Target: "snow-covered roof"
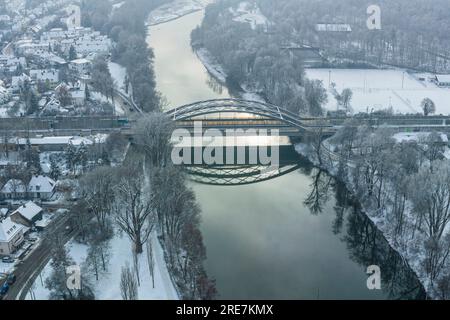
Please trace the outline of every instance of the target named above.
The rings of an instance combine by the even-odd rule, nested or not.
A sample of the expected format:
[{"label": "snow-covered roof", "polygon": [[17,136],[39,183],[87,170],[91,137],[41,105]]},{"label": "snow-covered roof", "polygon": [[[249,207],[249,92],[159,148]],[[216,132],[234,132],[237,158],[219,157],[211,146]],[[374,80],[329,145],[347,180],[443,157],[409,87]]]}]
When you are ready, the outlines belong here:
[{"label": "snow-covered roof", "polygon": [[[73,136],[51,136],[53,137],[31,138],[29,140],[31,145],[57,145],[66,144],[68,145],[69,143],[75,146],[81,145],[82,143],[85,145],[89,145],[93,144],[91,140],[88,139],[83,137]],[[27,139],[23,138],[17,140],[18,145],[25,145],[28,143]]]},{"label": "snow-covered roof", "polygon": [[9,217],[0,222],[0,241],[4,242],[8,242],[18,233],[24,228],[20,225],[15,223]]},{"label": "snow-covered roof", "polygon": [[438,81],[439,82],[446,83],[450,83],[450,75],[437,75],[436,77]]},{"label": "snow-covered roof", "polygon": [[1,193],[24,193],[26,190],[25,184],[20,180],[16,179],[10,179],[3,187],[1,190]]},{"label": "snow-covered roof", "polygon": [[17,210],[13,212],[13,214],[17,212],[21,215],[27,219],[31,221],[32,219],[42,211],[42,208],[35,204],[35,203],[31,201],[27,203],[18,208]]},{"label": "snow-covered roof", "polygon": [[31,180],[28,185],[28,191],[31,192],[36,192],[49,193],[53,192],[54,188],[55,188],[56,182],[50,178],[42,175],[38,175],[40,176],[33,176]]},{"label": "snow-covered roof", "polygon": [[90,60],[83,58],[81,59],[76,59],[71,61],[70,63],[75,64],[90,64],[91,62]]},{"label": "snow-covered roof", "polygon": [[[421,139],[423,139],[427,138],[430,134],[429,132],[414,132],[410,133],[406,132],[399,132],[401,133],[396,133],[393,137],[398,143],[403,142],[411,142],[415,141],[416,142],[420,142]],[[438,133],[443,143],[447,143],[449,141],[447,135],[442,133]]]}]

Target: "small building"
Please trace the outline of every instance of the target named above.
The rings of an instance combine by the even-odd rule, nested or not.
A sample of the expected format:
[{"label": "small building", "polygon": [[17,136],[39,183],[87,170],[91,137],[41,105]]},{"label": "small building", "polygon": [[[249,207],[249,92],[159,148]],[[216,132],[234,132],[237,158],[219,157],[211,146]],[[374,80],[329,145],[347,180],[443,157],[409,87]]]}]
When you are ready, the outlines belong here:
[{"label": "small building", "polygon": [[52,152],[61,151],[65,151],[70,144],[76,147],[80,146],[82,144],[86,146],[93,145],[94,143],[92,140],[85,137],[75,136],[51,136],[49,137],[40,137],[25,139],[27,138],[17,138],[11,140],[11,144],[15,144],[17,150],[24,150],[29,144],[33,148],[41,152],[54,151]]},{"label": "small building", "polygon": [[45,69],[41,70],[30,70],[30,78],[36,81],[41,81],[53,83],[57,83],[59,80],[59,74],[58,70],[54,69]]},{"label": "small building", "polygon": [[46,176],[41,175],[33,176],[28,185],[28,193],[29,197],[33,199],[48,200],[52,197],[55,191],[56,183],[54,180]]},{"label": "small building", "polygon": [[450,88],[450,75],[436,75],[436,76],[435,80],[437,85],[440,87]]},{"label": "small building", "polygon": [[74,72],[79,75],[86,75],[90,74],[91,70],[91,61],[87,59],[77,59],[72,61],[68,64],[69,70],[70,70]]},{"label": "small building", "polygon": [[10,217],[7,218],[0,221],[0,256],[7,256],[12,254],[20,248],[24,241],[24,232],[25,228],[23,226],[12,221]]},{"label": "small building", "polygon": [[318,32],[332,32],[337,33],[335,32],[342,33],[348,33],[352,32],[352,28],[349,24],[341,23],[317,23],[315,29]]},{"label": "small building", "polygon": [[43,215],[43,209],[34,203],[30,201],[20,207],[12,213],[11,213],[10,217],[12,220],[14,222],[30,228],[34,226],[36,222],[41,220]]},{"label": "small building", "polygon": [[25,198],[27,190],[25,185],[21,180],[15,179],[10,179],[3,187],[0,191],[0,195],[2,199],[11,200],[21,199]]}]

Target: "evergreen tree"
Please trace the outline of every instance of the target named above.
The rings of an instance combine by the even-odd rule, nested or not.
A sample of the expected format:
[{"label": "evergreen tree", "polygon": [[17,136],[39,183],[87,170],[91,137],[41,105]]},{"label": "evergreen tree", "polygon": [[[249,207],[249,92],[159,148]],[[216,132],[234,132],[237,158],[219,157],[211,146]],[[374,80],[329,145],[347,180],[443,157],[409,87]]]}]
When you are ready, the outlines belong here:
[{"label": "evergreen tree", "polygon": [[56,181],[61,176],[61,172],[59,167],[54,159],[51,159],[50,162],[50,177],[54,180]]},{"label": "evergreen tree", "polygon": [[69,50],[69,60],[72,61],[76,59],[77,59],[77,54],[76,50],[72,45]]}]

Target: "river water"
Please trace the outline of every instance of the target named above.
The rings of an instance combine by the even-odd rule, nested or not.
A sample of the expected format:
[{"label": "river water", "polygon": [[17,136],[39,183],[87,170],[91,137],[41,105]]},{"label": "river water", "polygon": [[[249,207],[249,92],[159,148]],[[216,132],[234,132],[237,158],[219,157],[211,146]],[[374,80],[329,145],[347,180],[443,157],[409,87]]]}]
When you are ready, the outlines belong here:
[{"label": "river water", "polygon": [[[424,292],[417,279],[395,251],[391,249],[383,237],[352,201],[344,188],[328,175],[313,168],[296,154],[291,146],[289,152],[282,153],[284,164],[278,175],[259,175],[259,168],[229,168],[209,170],[196,168],[193,172],[192,186],[202,210],[202,232],[207,250],[206,268],[209,276],[216,280],[219,298],[226,299],[416,299],[424,297]],[[229,91],[216,82],[208,73],[190,47],[190,33],[202,20],[204,12],[197,12],[167,23],[149,28],[149,45],[154,49],[156,78],[159,91],[165,95],[172,106],[178,106],[200,100],[229,97]],[[366,269],[372,265],[379,265],[381,272],[381,290],[368,290]]]}]

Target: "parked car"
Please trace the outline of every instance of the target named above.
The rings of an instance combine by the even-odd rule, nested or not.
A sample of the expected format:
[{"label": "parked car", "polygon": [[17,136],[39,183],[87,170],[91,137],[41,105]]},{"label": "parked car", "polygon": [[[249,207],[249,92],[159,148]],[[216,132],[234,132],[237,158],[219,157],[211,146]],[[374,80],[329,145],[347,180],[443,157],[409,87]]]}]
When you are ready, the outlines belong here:
[{"label": "parked car", "polygon": [[16,281],[17,279],[15,275],[14,274],[10,274],[7,278],[6,282],[7,282],[9,286],[13,285]]},{"label": "parked car", "polygon": [[5,263],[14,263],[15,260],[12,258],[8,256],[6,256],[2,258],[2,262]]},{"label": "parked car", "polygon": [[5,282],[0,289],[0,295],[2,296],[6,294],[7,294],[8,291],[10,286],[9,285],[7,282]]}]

